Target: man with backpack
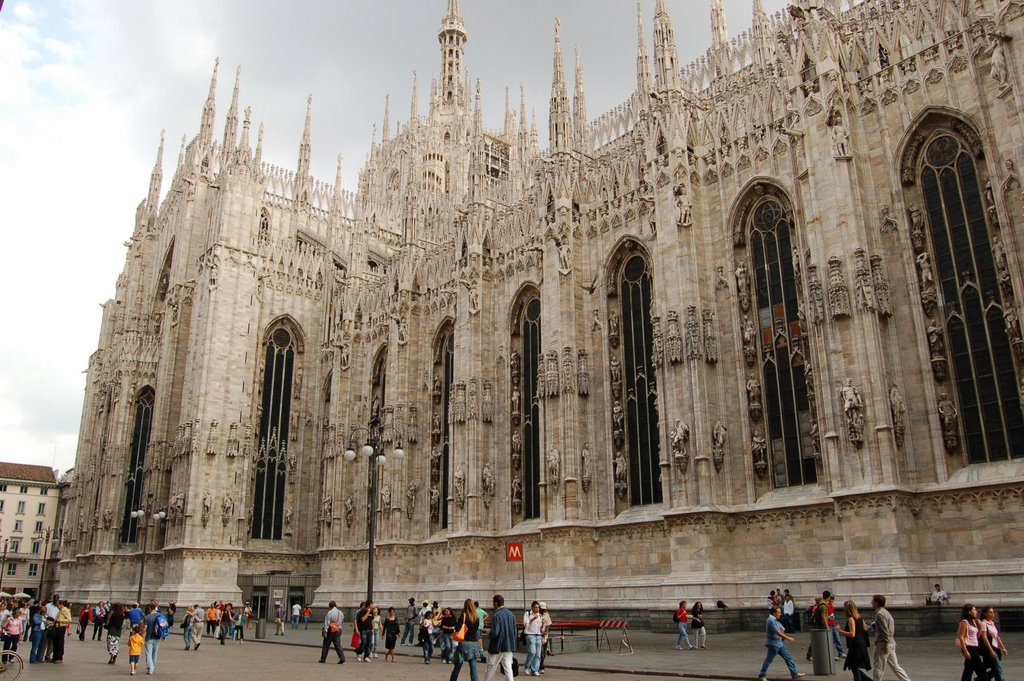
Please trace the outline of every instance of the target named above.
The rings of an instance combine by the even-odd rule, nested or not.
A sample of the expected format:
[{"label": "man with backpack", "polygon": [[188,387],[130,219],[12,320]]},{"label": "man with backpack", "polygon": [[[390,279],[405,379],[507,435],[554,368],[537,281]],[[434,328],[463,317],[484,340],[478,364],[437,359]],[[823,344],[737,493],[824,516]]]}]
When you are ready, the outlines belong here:
[{"label": "man with backpack", "polygon": [[146,606],[147,613],[143,621],[145,628],[145,635],[146,641],[145,645],[146,653],[147,674],[151,675],[155,672],[160,642],[169,635],[170,626],[168,621],[155,604],[151,603]]}]

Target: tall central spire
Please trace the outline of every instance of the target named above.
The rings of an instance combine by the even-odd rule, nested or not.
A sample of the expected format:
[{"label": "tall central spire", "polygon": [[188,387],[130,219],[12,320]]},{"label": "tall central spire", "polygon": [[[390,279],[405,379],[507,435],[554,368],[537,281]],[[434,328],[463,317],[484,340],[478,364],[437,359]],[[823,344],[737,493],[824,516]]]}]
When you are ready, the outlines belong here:
[{"label": "tall central spire", "polygon": [[459,8],[458,0],[449,0],[447,12],[443,18],[438,37],[441,48],[441,76],[440,89],[442,106],[447,108],[464,109],[466,104],[463,77],[463,67],[464,47],[468,38]]},{"label": "tall central spire", "polygon": [[712,0],[711,14],[712,32],[712,47],[717,50],[727,45],[729,39],[724,6],[722,0]]},{"label": "tall central spire", "polygon": [[662,90],[678,89],[680,85],[680,79],[678,57],[674,35],[674,28],[666,5],[665,0],[657,0],[654,25],[655,43],[655,58],[657,69],[658,85]]},{"label": "tall central spire", "polygon": [[551,94],[549,121],[549,144],[552,152],[567,151],[571,144],[570,114],[560,37],[560,22],[556,18],[555,25],[553,66],[554,70]]},{"label": "tall central spire", "polygon": [[637,29],[638,37],[637,60],[637,84],[638,92],[645,95],[651,91],[652,87],[650,64],[644,33],[641,0],[637,0]]}]

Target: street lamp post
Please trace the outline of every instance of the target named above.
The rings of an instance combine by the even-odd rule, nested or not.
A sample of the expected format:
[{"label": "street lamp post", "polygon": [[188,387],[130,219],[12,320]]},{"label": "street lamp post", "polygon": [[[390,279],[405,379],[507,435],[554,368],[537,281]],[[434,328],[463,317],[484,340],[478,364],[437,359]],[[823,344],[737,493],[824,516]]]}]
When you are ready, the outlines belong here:
[{"label": "street lamp post", "polygon": [[154,494],[151,492],[147,494],[145,505],[140,509],[132,511],[130,515],[135,519],[139,519],[139,528],[142,535],[140,539],[142,546],[142,551],[139,574],[137,595],[136,602],[141,604],[142,600],[145,567],[147,555],[147,547],[149,520],[149,516],[152,515],[154,526],[157,521],[162,520],[166,518],[166,512],[163,511],[153,512],[153,502]]},{"label": "street lamp post", "polygon": [[2,555],[0,555],[0,591],[2,591],[3,578],[4,576],[9,546],[9,538],[4,538],[2,546]]},{"label": "street lamp post", "polygon": [[52,534],[52,528],[47,528],[44,533],[40,533],[39,537],[43,542],[43,559],[40,574],[39,588],[36,597],[36,601],[41,603],[43,596],[44,579],[50,546],[50,541]]},{"label": "street lamp post", "polygon": [[344,455],[345,460],[351,462],[356,459],[355,442],[356,433],[366,432],[366,443],[358,450],[368,461],[369,468],[368,499],[367,509],[368,515],[368,554],[367,577],[367,601],[373,600],[375,556],[376,511],[374,507],[377,502],[379,479],[379,468],[387,461],[381,445],[381,440],[385,430],[393,430],[398,443],[392,451],[396,460],[401,461],[405,454],[400,442],[400,433],[392,426],[382,426],[379,416],[374,415],[369,422],[367,428],[355,427],[350,433],[350,444]]}]

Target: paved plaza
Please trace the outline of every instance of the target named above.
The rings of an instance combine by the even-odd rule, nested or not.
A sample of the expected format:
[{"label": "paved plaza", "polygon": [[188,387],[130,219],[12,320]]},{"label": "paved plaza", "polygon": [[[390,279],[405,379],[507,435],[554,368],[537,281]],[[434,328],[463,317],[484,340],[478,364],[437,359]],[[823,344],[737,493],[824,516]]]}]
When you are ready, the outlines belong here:
[{"label": "paved plaza", "polygon": [[[400,646],[397,663],[385,663],[382,656],[368,664],[358,663],[350,650],[346,650],[346,665],[338,666],[333,651],[326,664],[318,665],[320,638],[317,629],[293,631],[289,626],[284,637],[220,646],[215,639],[204,637],[199,651],[185,652],[177,635],[162,643],[156,676],[167,681],[194,681],[198,679],[244,679],[250,681],[301,679],[305,681],[349,678],[430,681],[446,681],[452,669],[436,658],[429,666],[423,664],[418,648]],[[635,632],[630,637],[636,654],[617,655],[617,641],[609,651],[564,654],[548,657],[546,678],[555,681],[597,681],[612,676],[620,678],[654,677],[736,680],[755,679],[764,654],[762,636],[751,632],[709,635],[707,651],[675,651],[673,635]],[[116,666],[107,665],[104,643],[71,639],[63,665],[44,664],[27,666],[23,679],[87,681],[128,676],[127,654],[121,655]],[[899,659],[914,681],[957,680],[963,663],[953,644],[953,632],[921,638],[899,639]],[[804,657],[808,640],[807,633],[796,633],[797,643],[789,645],[800,670],[810,679],[850,679],[850,673],[842,670],[840,660],[834,677],[814,676]],[[1003,661],[1007,679],[1024,678],[1024,657],[1013,655]],[[1006,634],[1005,641],[1012,654],[1023,649],[1024,633]],[[788,679],[784,663],[777,659],[769,673],[769,679]],[[469,681],[468,667],[459,678]],[[526,653],[519,653],[518,657],[522,663]],[[138,674],[145,676],[143,663]],[[885,678],[894,679],[890,671]]]}]

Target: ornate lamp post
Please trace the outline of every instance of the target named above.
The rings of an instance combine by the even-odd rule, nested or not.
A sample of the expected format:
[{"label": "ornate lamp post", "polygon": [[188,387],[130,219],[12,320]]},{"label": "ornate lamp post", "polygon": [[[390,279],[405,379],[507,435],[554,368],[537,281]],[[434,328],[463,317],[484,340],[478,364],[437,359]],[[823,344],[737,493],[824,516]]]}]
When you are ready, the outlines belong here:
[{"label": "ornate lamp post", "polygon": [[350,433],[350,444],[344,455],[347,462],[356,460],[355,437],[358,433],[366,433],[366,443],[358,450],[368,461],[368,535],[367,600],[373,600],[376,520],[376,514],[374,506],[377,502],[379,479],[379,469],[386,461],[386,456],[383,450],[381,441],[385,431],[393,431],[397,443],[392,451],[396,460],[401,461],[405,453],[401,445],[400,433],[392,426],[382,426],[379,416],[375,415],[370,419],[367,428],[355,427]]},{"label": "ornate lamp post", "polygon": [[40,571],[40,578],[38,591],[36,597],[36,602],[42,602],[43,594],[44,579],[50,546],[50,541],[52,534],[52,528],[46,528],[45,532],[42,533],[36,537],[42,540],[43,546],[43,559]]},{"label": "ornate lamp post", "polygon": [[0,554],[0,591],[2,591],[3,578],[6,570],[5,569],[9,546],[9,538],[4,538],[2,546],[2,554]]},{"label": "ornate lamp post", "polygon": [[137,597],[136,601],[141,604],[142,600],[145,567],[147,555],[147,547],[149,520],[148,517],[152,514],[153,524],[166,518],[166,511],[153,512],[153,502],[154,494],[150,491],[146,497],[146,502],[142,509],[134,510],[130,514],[133,519],[139,519],[139,529],[142,535],[140,539],[142,546],[142,551],[139,574]]}]

